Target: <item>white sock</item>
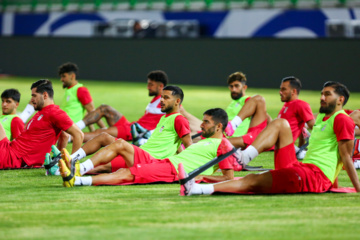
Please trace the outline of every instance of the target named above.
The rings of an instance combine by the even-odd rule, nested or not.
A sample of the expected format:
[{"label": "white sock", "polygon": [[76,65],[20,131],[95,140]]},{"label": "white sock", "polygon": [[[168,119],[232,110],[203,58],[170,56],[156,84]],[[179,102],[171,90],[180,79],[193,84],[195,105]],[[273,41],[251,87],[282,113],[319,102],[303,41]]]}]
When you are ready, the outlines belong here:
[{"label": "white sock", "polygon": [[80,164],[80,174],[83,175],[87,172],[95,168],[94,167],[94,166],[91,160],[92,159],[89,159],[84,162]]},{"label": "white sock", "polygon": [[237,129],[238,126],[242,123],[242,119],[238,116],[236,116],[231,120],[231,124],[234,130]]},{"label": "white sock", "polygon": [[358,127],[356,124],[355,129],[359,129],[359,125]]},{"label": "white sock", "polygon": [[295,145],[294,146],[296,154],[298,152],[300,148]]},{"label": "white sock", "polygon": [[89,177],[81,177],[75,176],[75,180],[74,185],[79,186],[91,186],[92,184],[92,177],[88,176]]},{"label": "white sock", "polygon": [[85,157],[86,157],[86,155],[85,151],[81,148],[79,149],[74,153],[72,154],[71,155],[72,160],[79,160]]},{"label": "white sock", "polygon": [[85,128],[86,126],[86,125],[83,120],[81,120],[76,123],[76,124],[81,130]]},{"label": "white sock", "polygon": [[25,124],[29,118],[35,111],[34,106],[30,104],[27,104],[27,105],[24,110],[19,116],[22,120]]},{"label": "white sock", "polygon": [[251,145],[249,146],[243,151],[242,150],[244,164],[246,165],[253,159],[259,155],[259,153],[256,148]]},{"label": "white sock", "polygon": [[213,184],[197,184],[195,183],[192,188],[191,190],[191,194],[192,194],[209,195],[213,193],[214,192],[214,188]]}]

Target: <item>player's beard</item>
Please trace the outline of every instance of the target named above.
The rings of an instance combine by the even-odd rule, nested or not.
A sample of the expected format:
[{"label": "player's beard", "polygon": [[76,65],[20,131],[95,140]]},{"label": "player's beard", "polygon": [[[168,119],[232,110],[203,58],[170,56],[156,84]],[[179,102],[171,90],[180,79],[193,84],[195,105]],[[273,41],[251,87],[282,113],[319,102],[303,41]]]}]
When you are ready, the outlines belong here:
[{"label": "player's beard", "polygon": [[328,106],[320,106],[319,112],[322,113],[329,114],[333,112],[335,110],[336,106],[336,100],[337,102],[336,98],[333,102],[330,102],[326,105]]},{"label": "player's beard", "polygon": [[173,106],[169,106],[167,107],[163,110],[160,111],[163,112],[164,112],[168,114],[169,113],[173,110]]},{"label": "player's beard", "polygon": [[215,126],[212,127],[208,129],[209,130],[204,131],[201,133],[202,137],[207,138],[208,138],[214,135],[215,133]]},{"label": "player's beard", "polygon": [[44,104],[44,99],[42,99],[40,98],[38,102],[36,102],[38,103],[34,105],[34,109],[37,111],[39,111],[43,108]]},{"label": "player's beard", "polygon": [[283,102],[287,102],[290,101],[291,97],[291,92],[287,95],[283,97],[285,98],[281,98],[282,103]]},{"label": "player's beard", "polygon": [[241,98],[243,95],[242,91],[239,93],[235,92],[231,92],[231,97],[233,100],[237,100]]},{"label": "player's beard", "polygon": [[149,89],[149,96],[155,96],[159,95],[159,92],[155,90],[156,91],[150,91]]}]

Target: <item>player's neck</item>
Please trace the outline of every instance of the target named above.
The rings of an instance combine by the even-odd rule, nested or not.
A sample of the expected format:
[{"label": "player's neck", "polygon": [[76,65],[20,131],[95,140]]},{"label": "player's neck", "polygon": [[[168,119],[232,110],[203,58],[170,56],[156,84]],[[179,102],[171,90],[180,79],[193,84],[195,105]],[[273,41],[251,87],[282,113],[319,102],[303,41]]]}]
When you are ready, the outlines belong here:
[{"label": "player's neck", "polygon": [[217,131],[209,138],[217,138],[222,139],[223,137],[223,133],[221,131]]},{"label": "player's neck", "polygon": [[73,87],[78,84],[78,81],[76,80],[74,80],[72,84],[70,84],[72,85],[67,88],[69,89]]},{"label": "player's neck", "polygon": [[341,110],[343,110],[342,106],[337,106],[334,110],[334,111],[328,114],[325,114],[325,117],[330,117],[336,113],[337,112]]},{"label": "player's neck", "polygon": [[174,113],[178,113],[180,111],[179,107],[175,107],[177,106],[174,107],[170,110],[167,112],[166,111],[166,115],[169,115]]}]

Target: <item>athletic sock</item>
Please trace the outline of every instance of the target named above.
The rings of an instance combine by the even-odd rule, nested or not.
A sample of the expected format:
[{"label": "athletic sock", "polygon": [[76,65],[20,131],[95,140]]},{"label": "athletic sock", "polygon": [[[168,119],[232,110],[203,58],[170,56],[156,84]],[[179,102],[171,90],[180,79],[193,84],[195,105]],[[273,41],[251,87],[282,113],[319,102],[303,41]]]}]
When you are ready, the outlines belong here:
[{"label": "athletic sock", "polygon": [[86,157],[86,155],[85,151],[81,148],[79,149],[75,152],[76,153],[71,154],[71,158],[74,162],[74,160],[79,160],[85,157]]},{"label": "athletic sock", "polygon": [[213,193],[214,192],[214,188],[213,184],[197,184],[195,183],[192,188],[191,190],[191,194],[205,195],[209,195]]},{"label": "athletic sock", "polygon": [[236,130],[238,126],[242,123],[242,119],[238,116],[236,116],[231,120],[231,124],[233,128],[233,130]]},{"label": "athletic sock", "polygon": [[27,105],[24,110],[19,116],[22,120],[25,124],[29,118],[35,111],[34,106],[30,104],[27,104]]},{"label": "athletic sock", "polygon": [[89,159],[84,162],[80,164],[80,174],[83,175],[87,172],[95,168],[94,167],[94,166],[91,160],[92,159]]},{"label": "athletic sock", "polygon": [[92,177],[89,176],[85,177],[81,177],[75,176],[75,180],[74,185],[79,186],[91,186],[92,184]]},{"label": "athletic sock", "polygon": [[294,146],[296,154],[298,152],[300,148],[295,145]]},{"label": "athletic sock", "polygon": [[252,159],[253,159],[259,155],[259,153],[256,148],[251,145],[249,146],[243,151],[242,150],[243,157],[243,161],[246,166]]},{"label": "athletic sock", "polygon": [[76,124],[81,130],[85,128],[86,126],[85,122],[82,120],[78,121]]}]

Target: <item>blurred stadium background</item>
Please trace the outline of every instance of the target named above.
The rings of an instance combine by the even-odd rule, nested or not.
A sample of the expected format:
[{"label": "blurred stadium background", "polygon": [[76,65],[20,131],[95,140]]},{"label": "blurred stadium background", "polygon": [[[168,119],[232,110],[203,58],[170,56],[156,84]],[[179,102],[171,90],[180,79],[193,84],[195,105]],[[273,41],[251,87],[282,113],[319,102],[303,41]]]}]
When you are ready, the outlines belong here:
[{"label": "blurred stadium background", "polygon": [[360,91],[360,87],[357,83],[360,72],[359,64],[360,48],[360,0],[52,0],[1,0],[0,7],[0,74],[48,78],[56,77],[56,67],[67,60],[79,64],[82,79],[143,82],[147,72],[156,69],[165,70],[169,75],[172,83],[179,84],[214,85],[223,85],[227,75],[238,70],[244,71],[248,76],[250,86],[260,88],[278,88],[279,79],[288,75],[295,75],[303,81],[305,89],[319,90],[324,81],[335,80],[343,82],[353,91]]}]

